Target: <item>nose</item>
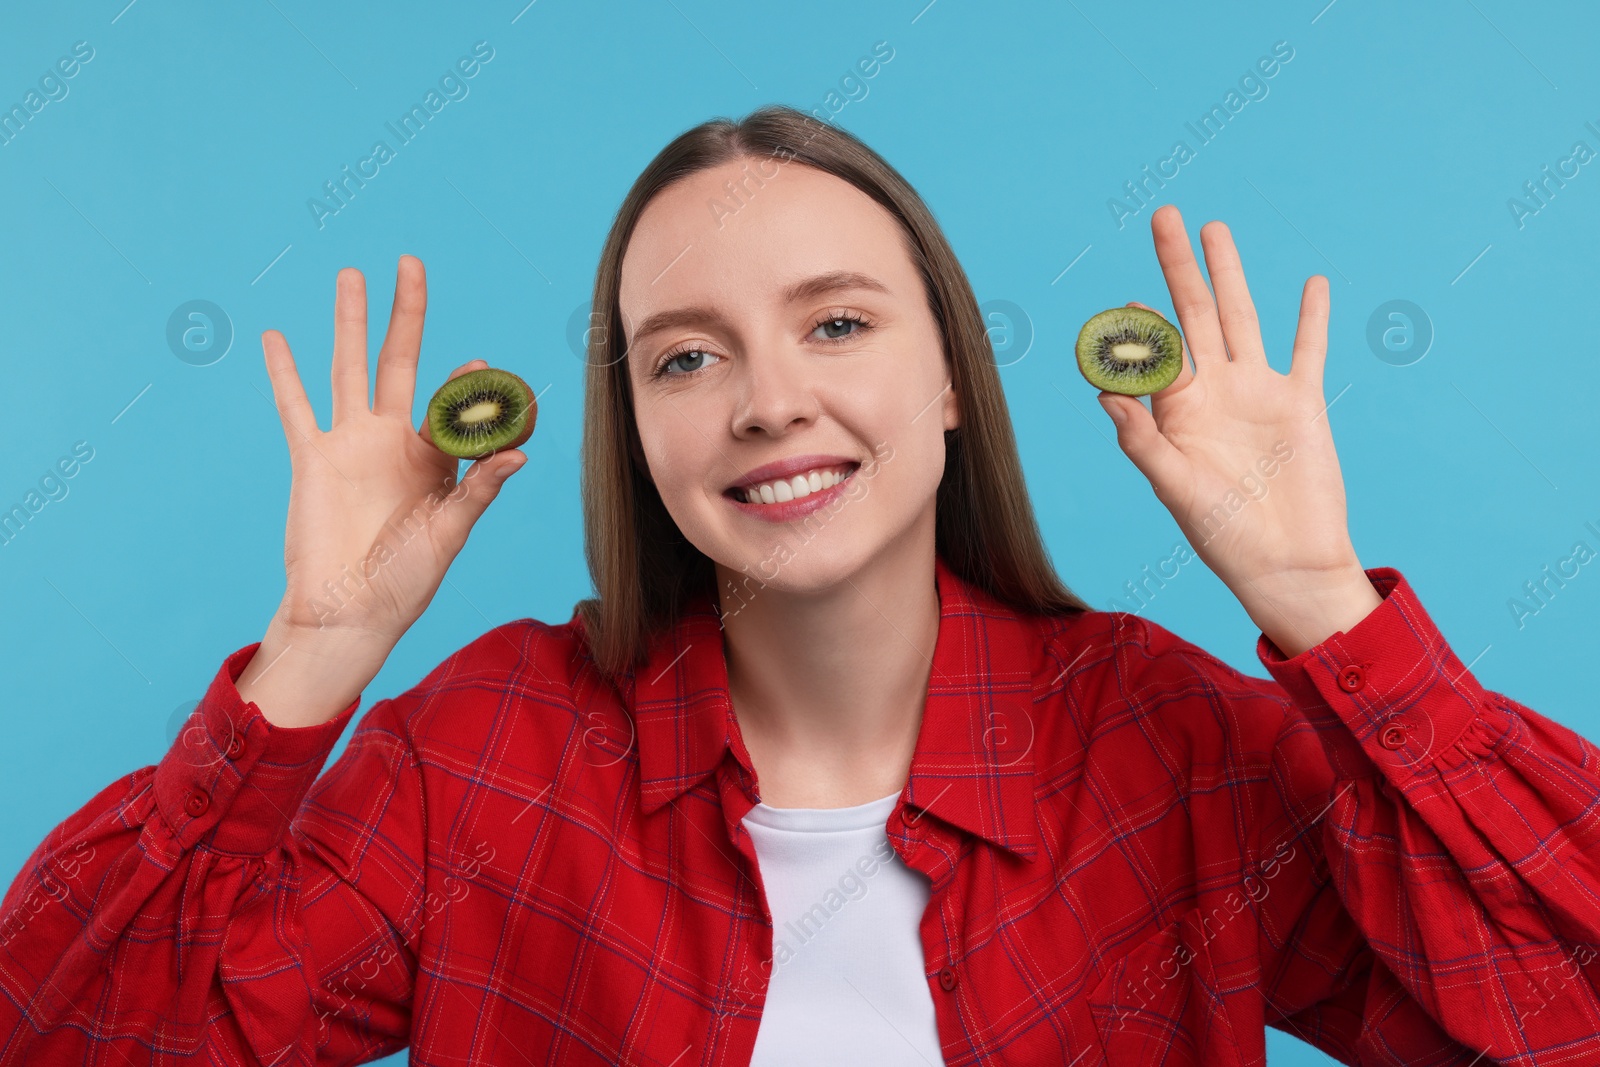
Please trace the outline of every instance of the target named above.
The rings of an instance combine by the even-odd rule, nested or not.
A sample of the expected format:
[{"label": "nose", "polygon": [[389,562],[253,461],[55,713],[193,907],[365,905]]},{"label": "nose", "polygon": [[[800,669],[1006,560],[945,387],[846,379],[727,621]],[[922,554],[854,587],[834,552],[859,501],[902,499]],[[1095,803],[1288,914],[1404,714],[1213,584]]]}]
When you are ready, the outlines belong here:
[{"label": "nose", "polygon": [[732,427],[735,436],[743,437],[762,433],[778,438],[800,425],[816,421],[817,406],[812,373],[805,353],[782,341],[767,340],[748,349],[736,372],[739,383]]}]

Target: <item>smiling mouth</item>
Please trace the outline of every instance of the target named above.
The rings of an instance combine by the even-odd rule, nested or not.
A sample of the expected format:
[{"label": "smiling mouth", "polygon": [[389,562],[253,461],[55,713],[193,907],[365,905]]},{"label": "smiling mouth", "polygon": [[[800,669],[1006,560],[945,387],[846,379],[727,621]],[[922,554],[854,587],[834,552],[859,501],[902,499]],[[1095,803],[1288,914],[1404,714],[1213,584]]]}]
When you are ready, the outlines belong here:
[{"label": "smiling mouth", "polygon": [[776,479],[754,485],[730,487],[723,495],[740,503],[759,504],[786,503],[825,491],[849,479],[859,467],[859,462],[840,465],[819,467],[786,479]]}]

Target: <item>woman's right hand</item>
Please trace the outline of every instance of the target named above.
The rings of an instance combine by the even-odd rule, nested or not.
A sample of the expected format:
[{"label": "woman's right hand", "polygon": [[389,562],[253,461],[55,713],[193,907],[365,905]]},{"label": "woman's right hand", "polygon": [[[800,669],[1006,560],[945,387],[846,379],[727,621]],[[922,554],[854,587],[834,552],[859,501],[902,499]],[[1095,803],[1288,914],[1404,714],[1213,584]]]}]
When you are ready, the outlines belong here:
[{"label": "woman's right hand", "polygon": [[[286,590],[265,640],[238,683],[242,697],[255,700],[270,722],[304,726],[331,718],[365,687],[395,644],[427,606],[473,526],[509,475],[525,462],[525,454],[511,448],[474,462],[457,481],[458,460],[432,446],[425,416],[420,430],[411,424],[414,390],[426,305],[426,275],[419,259],[401,256],[389,326],[378,359],[376,387],[369,407],[365,284],[361,272],[349,267],[338,273],[332,370],[332,426],[320,430],[283,334],[271,329],[262,334],[265,361],[289,450],[292,476],[285,545]],[[455,369],[450,378],[488,364],[475,359]]]}]

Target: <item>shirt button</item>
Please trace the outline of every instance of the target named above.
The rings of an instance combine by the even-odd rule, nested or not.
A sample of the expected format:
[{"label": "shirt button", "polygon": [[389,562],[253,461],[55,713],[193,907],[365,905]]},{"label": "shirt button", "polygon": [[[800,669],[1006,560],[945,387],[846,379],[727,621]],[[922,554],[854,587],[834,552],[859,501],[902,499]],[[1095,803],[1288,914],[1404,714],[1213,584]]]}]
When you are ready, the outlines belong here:
[{"label": "shirt button", "polygon": [[1347,692],[1357,692],[1365,685],[1365,670],[1360,664],[1348,664],[1339,671],[1338,678],[1338,685]]},{"label": "shirt button", "polygon": [[202,815],[208,810],[210,801],[209,795],[203,790],[197,788],[190,792],[185,801],[185,810],[193,817],[197,818]]},{"label": "shirt button", "polygon": [[945,966],[940,969],[938,973],[939,982],[942,988],[946,991],[953,991],[958,983],[958,977],[956,971],[951,966]]},{"label": "shirt button", "polygon": [[229,743],[226,750],[226,755],[229,760],[236,760],[242,756],[245,750],[245,739],[243,735],[238,733],[231,734]]},{"label": "shirt button", "polygon": [[1380,744],[1387,749],[1394,750],[1402,749],[1406,742],[1406,731],[1404,726],[1396,723],[1384,727],[1380,734],[1379,739]]}]

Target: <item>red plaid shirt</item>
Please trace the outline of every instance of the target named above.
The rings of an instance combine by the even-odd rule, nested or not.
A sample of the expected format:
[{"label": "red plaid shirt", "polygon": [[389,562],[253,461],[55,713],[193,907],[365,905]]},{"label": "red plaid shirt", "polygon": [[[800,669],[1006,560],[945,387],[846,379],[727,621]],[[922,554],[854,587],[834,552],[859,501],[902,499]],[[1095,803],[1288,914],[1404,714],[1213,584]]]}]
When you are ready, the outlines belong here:
[{"label": "red plaid shirt", "polygon": [[[1264,1061],[1264,1025],[1281,1027],[1347,1062],[1571,1064],[1600,1062],[1596,951],[1600,922],[1597,750],[1579,736],[1481,684],[1457,660],[1397,570],[1366,572],[1385,599],[1365,620],[1288,660],[1263,635],[1256,651],[1274,681],[1247,676],[1142,617],[1098,610],[1060,618],[1018,617],[959,579],[938,559],[939,633],[909,781],[886,827],[897,853],[932,882],[919,934],[947,1064],[1244,1064]],[[228,656],[186,731],[161,762],[112,783],[45,838],[0,908],[0,1064],[356,1063],[408,1046],[414,1063],[728,1065],[748,1062],[761,1014],[773,940],[754,849],[740,822],[759,794],[729,701],[718,616],[705,600],[654,643],[648,664],[613,686],[595,672],[577,619],[556,627],[525,619],[485,633],[401,696],[374,704],[327,775],[317,775],[357,705],[320,727],[275,729],[234,688],[256,645]]]}]

